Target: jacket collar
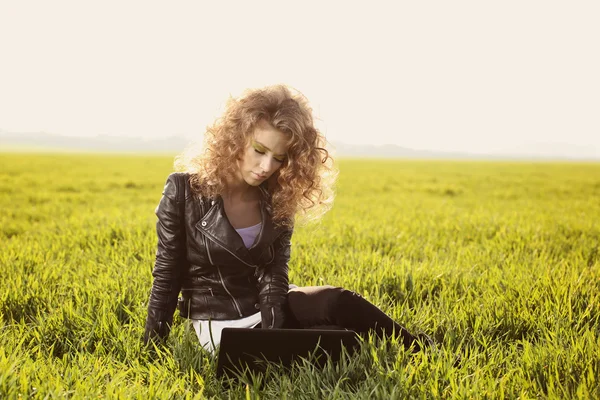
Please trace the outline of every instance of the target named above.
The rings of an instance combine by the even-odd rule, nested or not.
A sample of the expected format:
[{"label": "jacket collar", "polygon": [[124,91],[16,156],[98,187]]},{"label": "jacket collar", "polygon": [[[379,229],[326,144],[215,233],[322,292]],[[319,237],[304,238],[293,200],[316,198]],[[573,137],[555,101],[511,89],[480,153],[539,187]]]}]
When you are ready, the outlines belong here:
[{"label": "jacket collar", "polygon": [[255,260],[259,260],[263,254],[281,232],[281,228],[276,228],[273,224],[271,216],[271,208],[269,202],[269,196],[266,188],[260,186],[261,194],[260,202],[261,218],[261,229],[254,244],[249,249],[245,247],[242,239],[230,223],[225,212],[222,198],[219,196],[213,201],[211,207],[201,219],[200,219],[195,227],[211,240],[249,265],[255,265]]}]

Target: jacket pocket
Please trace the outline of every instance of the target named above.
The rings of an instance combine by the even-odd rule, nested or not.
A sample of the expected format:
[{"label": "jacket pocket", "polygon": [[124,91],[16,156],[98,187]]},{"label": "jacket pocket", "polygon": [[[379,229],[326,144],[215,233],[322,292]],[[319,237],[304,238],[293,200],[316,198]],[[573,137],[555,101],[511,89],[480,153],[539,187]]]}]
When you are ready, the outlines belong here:
[{"label": "jacket pocket", "polygon": [[209,288],[191,288],[182,290],[182,296],[178,298],[177,308],[179,311],[182,318],[191,318],[194,312],[200,311],[204,314],[208,313],[212,316],[212,311],[209,305],[210,303],[209,299],[215,296],[212,288],[208,287]]}]

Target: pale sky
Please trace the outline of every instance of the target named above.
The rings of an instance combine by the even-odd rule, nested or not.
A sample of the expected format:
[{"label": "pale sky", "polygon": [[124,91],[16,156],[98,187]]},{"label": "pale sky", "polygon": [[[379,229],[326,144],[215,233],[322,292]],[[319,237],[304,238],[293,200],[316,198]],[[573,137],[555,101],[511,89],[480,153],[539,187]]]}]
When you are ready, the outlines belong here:
[{"label": "pale sky", "polygon": [[328,140],[357,144],[395,144],[411,148],[447,151],[489,152],[539,143],[577,146],[600,156],[600,1],[429,1],[349,2],[301,1],[297,2],[253,1],[238,2],[70,1],[0,1],[0,130],[15,132],[46,132],[73,136],[120,135],[154,138],[173,136],[197,137],[219,112],[226,98],[247,88],[279,83],[292,85],[308,96]]}]

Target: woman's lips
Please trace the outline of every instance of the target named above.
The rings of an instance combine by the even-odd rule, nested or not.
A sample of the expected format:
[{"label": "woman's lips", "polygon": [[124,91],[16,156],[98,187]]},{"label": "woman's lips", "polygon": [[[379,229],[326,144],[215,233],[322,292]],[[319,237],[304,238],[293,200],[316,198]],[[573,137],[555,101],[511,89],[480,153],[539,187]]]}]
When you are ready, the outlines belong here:
[{"label": "woman's lips", "polygon": [[266,177],[267,176],[260,175],[256,173],[253,172],[254,175],[259,179],[265,179]]}]

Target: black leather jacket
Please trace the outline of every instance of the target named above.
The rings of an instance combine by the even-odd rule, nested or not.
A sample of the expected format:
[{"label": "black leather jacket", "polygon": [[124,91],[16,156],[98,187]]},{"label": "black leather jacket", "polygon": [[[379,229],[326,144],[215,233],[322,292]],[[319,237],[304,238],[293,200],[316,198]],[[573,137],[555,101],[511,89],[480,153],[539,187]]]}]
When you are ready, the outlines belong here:
[{"label": "black leather jacket", "polygon": [[157,227],[158,244],[153,272],[154,279],[149,301],[144,340],[159,338],[163,339],[168,336],[175,308],[179,305],[180,315],[187,318],[220,320],[237,319],[261,311],[262,327],[271,328],[281,327],[284,321],[284,310],[288,289],[288,264],[290,253],[292,228],[276,227],[272,224],[267,190],[261,187],[261,201],[262,227],[256,242],[249,250],[227,219],[221,198],[211,199],[195,195],[191,190],[188,173],[173,173],[168,178],[159,204],[155,211],[158,218]]}]

